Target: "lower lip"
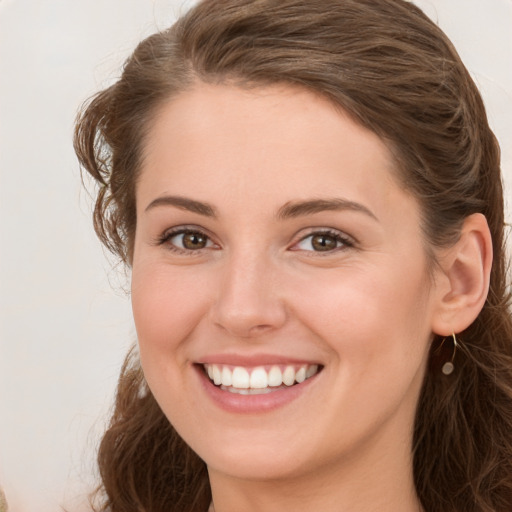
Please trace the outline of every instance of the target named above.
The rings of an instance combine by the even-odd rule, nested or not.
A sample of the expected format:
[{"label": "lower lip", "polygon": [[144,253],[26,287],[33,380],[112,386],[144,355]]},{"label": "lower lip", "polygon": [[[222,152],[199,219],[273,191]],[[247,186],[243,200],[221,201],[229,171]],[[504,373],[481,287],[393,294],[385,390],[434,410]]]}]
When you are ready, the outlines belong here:
[{"label": "lower lip", "polygon": [[243,395],[223,390],[219,387],[213,384],[204,372],[201,366],[195,366],[203,388],[216,405],[229,412],[238,413],[259,413],[271,411],[284,406],[299,397],[306,392],[312,383],[316,380],[317,374],[307,379],[300,384],[296,384],[287,388],[280,388],[274,391],[268,393],[251,395]]}]

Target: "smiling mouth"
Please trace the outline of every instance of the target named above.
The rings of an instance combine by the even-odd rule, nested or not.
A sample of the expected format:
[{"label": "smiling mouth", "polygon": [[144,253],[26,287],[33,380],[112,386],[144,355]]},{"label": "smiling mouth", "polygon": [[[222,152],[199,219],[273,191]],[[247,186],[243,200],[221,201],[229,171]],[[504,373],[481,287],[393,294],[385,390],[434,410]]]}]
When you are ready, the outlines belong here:
[{"label": "smiling mouth", "polygon": [[228,392],[245,395],[253,395],[269,393],[297,385],[321,372],[322,366],[315,364],[288,365],[259,366],[252,368],[218,364],[202,364],[205,372],[212,383],[221,389]]}]

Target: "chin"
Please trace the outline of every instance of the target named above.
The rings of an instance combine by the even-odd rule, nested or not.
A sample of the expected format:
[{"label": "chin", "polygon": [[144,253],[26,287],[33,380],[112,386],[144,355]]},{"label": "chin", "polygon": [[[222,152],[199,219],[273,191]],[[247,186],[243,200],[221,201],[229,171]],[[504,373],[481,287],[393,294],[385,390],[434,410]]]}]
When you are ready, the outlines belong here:
[{"label": "chin", "polygon": [[234,478],[243,480],[262,481],[289,479],[299,476],[306,471],[305,466],[298,458],[296,454],[290,454],[276,453],[276,450],[263,450],[257,449],[249,450],[242,457],[236,449],[234,452],[226,451],[220,454],[209,454],[205,459],[209,472],[216,472]]}]

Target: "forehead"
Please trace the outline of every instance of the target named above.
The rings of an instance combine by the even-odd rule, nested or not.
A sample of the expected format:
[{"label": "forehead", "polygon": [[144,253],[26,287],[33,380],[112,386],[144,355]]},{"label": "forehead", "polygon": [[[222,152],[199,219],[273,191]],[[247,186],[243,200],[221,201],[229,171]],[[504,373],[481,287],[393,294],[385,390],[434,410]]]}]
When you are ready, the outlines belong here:
[{"label": "forehead", "polygon": [[146,202],[159,193],[194,194],[196,199],[210,201],[212,196],[230,194],[243,198],[246,208],[250,199],[267,205],[273,197],[277,203],[292,199],[302,199],[313,196],[350,195],[349,199],[371,201],[376,208],[385,209],[393,194],[408,195],[394,177],[394,161],[389,150],[380,138],[354,121],[327,99],[301,88],[281,85],[252,89],[243,89],[235,86],[198,84],[192,89],[170,100],[160,107],[149,129],[138,188],[138,199]]}]

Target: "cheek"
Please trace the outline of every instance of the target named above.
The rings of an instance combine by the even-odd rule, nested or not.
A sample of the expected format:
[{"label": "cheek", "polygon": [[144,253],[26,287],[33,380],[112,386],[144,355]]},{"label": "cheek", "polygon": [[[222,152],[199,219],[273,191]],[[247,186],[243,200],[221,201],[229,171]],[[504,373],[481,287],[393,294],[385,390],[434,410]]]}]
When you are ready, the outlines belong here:
[{"label": "cheek", "polygon": [[355,267],[342,269],[335,274],[329,273],[300,281],[292,292],[298,299],[296,303],[296,313],[310,329],[318,334],[320,338],[328,341],[332,350],[339,353],[345,359],[358,360],[358,364],[365,365],[369,359],[382,358],[387,352],[389,357],[408,357],[412,352],[423,353],[424,343],[430,335],[428,285],[422,265],[412,263],[399,268],[389,264],[384,273],[381,267],[359,269]]},{"label": "cheek", "polygon": [[205,312],[207,300],[206,293],[206,287],[201,279],[191,271],[183,271],[173,272],[171,267],[165,265],[147,264],[133,266],[131,295],[133,314],[141,351],[145,350],[168,351],[176,348],[182,340],[186,339],[190,332],[194,329]]},{"label": "cheek", "polygon": [[185,376],[189,369],[190,362],[185,347],[192,332],[204,316],[206,298],[204,283],[182,269],[173,272],[172,267],[154,262],[150,264],[134,264],[132,274],[132,307],[138,340],[141,364],[145,378],[155,398],[171,423],[180,424],[182,415],[186,418],[195,405],[194,397],[187,388],[188,384]]}]

